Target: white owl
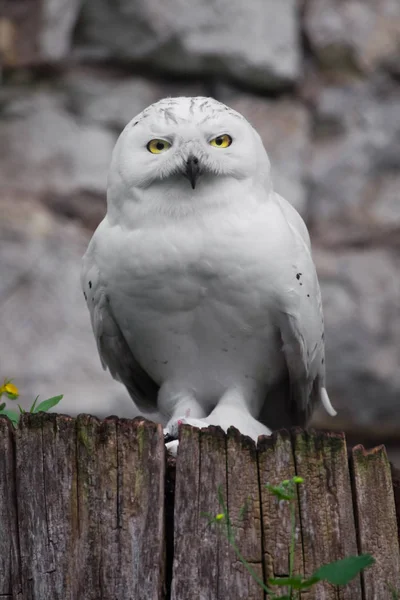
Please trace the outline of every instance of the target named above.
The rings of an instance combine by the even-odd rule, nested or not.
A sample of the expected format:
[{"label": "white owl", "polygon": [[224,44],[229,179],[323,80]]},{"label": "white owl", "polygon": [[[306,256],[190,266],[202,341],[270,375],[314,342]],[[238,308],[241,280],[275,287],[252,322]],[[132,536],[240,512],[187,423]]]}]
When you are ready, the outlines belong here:
[{"label": "white owl", "polygon": [[325,389],[324,330],[320,291],[306,227],[296,210],[272,189],[269,159],[258,134],[243,116],[212,98],[166,98],[147,108],[126,126],[114,149],[108,180],[107,214],[95,232],[83,260],[82,285],[103,367],[125,385],[136,405],[145,413],[157,413],[169,433],[176,435],[178,423],[182,421],[202,427],[212,424],[227,429],[231,424],[254,439],[275,429],[305,424],[319,401],[331,415],[335,414]]}]

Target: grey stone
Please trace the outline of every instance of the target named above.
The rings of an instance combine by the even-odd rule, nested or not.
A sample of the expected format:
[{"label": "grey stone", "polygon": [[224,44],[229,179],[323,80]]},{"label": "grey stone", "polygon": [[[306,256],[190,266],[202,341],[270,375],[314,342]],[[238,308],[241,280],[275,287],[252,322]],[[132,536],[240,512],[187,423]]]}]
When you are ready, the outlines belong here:
[{"label": "grey stone", "polygon": [[53,62],[58,61],[68,56],[70,51],[72,34],[82,4],[82,0],[45,0],[42,4],[41,30],[39,40],[40,50],[40,54],[44,61]]},{"label": "grey stone", "polygon": [[204,75],[211,74],[232,78],[261,89],[280,87],[296,80],[299,75],[299,31],[296,19],[296,4],[294,0],[255,0],[251,3],[244,3],[240,0],[219,0],[209,3],[181,0],[124,0],[114,3],[103,0],[87,0],[83,6],[79,41],[85,45],[90,55],[105,58],[117,58],[176,74]]},{"label": "grey stone", "polygon": [[66,58],[70,53],[72,35],[78,16],[82,0],[31,0],[27,2],[5,2],[2,8],[1,21],[1,43],[0,47],[2,64],[6,66],[27,66],[45,63],[56,63]]},{"label": "grey stone", "polygon": [[322,89],[315,108],[314,140],[309,172],[310,194],[310,210],[315,233],[329,243],[348,242],[363,238],[367,241],[382,235],[390,237],[392,232],[400,227],[400,86],[380,77],[377,81],[360,81],[342,87],[328,86]]},{"label": "grey stone", "polygon": [[400,3],[396,0],[309,0],[305,3],[304,22],[304,28],[312,48],[322,65],[329,68],[355,70],[370,73],[380,67],[392,69],[398,72],[399,68],[400,30]]},{"label": "grey stone", "polygon": [[[321,285],[326,331],[326,354],[328,389],[333,404],[339,411],[338,419],[349,431],[362,427],[366,431],[400,430],[399,398],[400,394],[400,292],[400,256],[387,249],[374,249],[354,250],[344,248],[335,252],[327,252],[316,245],[314,254]],[[324,425],[329,427],[334,425],[325,419]]]},{"label": "grey stone", "polygon": [[96,196],[105,198],[107,172],[113,147],[117,137],[115,133],[95,124],[80,122],[64,108],[64,96],[51,90],[27,91],[22,89],[2,98],[0,114],[0,183],[4,193],[28,193],[34,197],[47,198],[50,203],[62,199],[66,210],[68,202],[76,196],[81,198],[87,193],[89,205]]}]

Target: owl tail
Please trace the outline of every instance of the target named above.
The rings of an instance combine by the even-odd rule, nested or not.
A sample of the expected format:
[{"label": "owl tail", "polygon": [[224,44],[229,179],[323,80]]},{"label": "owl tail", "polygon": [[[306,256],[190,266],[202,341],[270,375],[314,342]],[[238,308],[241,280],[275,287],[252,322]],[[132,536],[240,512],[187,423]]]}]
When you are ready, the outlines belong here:
[{"label": "owl tail", "polygon": [[320,393],[321,401],[323,406],[329,415],[334,416],[338,415],[337,414],[331,403],[327,392],[325,388],[321,388]]}]

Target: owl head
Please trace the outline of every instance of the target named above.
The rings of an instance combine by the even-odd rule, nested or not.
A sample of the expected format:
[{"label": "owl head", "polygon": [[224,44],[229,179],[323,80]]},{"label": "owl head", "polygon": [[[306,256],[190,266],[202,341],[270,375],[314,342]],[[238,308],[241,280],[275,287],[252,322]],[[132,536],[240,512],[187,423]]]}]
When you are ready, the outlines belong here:
[{"label": "owl head", "polygon": [[197,210],[202,206],[232,201],[236,194],[244,194],[246,189],[251,190],[252,186],[263,186],[267,190],[269,186],[270,168],[268,157],[258,133],[242,115],[212,98],[200,97],[180,97],[164,99],[148,107],[127,125],[118,140],[114,150],[109,174],[108,203],[114,210],[129,203],[144,210],[173,213]]}]

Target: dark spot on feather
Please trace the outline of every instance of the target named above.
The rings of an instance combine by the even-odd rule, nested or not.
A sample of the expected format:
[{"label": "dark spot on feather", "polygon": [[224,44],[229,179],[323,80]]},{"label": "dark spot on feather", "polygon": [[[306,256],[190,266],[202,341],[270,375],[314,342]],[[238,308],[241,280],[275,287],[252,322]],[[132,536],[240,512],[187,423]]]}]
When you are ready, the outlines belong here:
[{"label": "dark spot on feather", "polygon": [[323,341],[325,338],[324,332],[323,331],[321,338]]},{"label": "dark spot on feather", "polygon": [[302,286],[303,285],[300,281],[300,286]]},{"label": "dark spot on feather", "polygon": [[308,299],[310,296],[310,294],[307,294]]},{"label": "dark spot on feather", "polygon": [[137,125],[139,121],[137,121],[133,123],[132,127],[136,126]]},{"label": "dark spot on feather", "polygon": [[222,351],[227,352],[228,352],[228,349],[226,348],[222,348]]},{"label": "dark spot on feather", "polygon": [[90,290],[92,287],[92,283],[93,282],[89,281],[89,286]]},{"label": "dark spot on feather", "polygon": [[168,365],[168,360],[164,361],[162,361],[162,364],[166,365],[167,363]]},{"label": "dark spot on feather", "polygon": [[324,358],[322,358],[321,363],[322,364],[324,364]]},{"label": "dark spot on feather", "polygon": [[85,292],[83,292],[83,293],[85,300],[87,300],[87,296]]},{"label": "dark spot on feather", "polygon": [[299,273],[296,274],[296,279],[299,280],[302,275],[303,274],[299,272]]}]

